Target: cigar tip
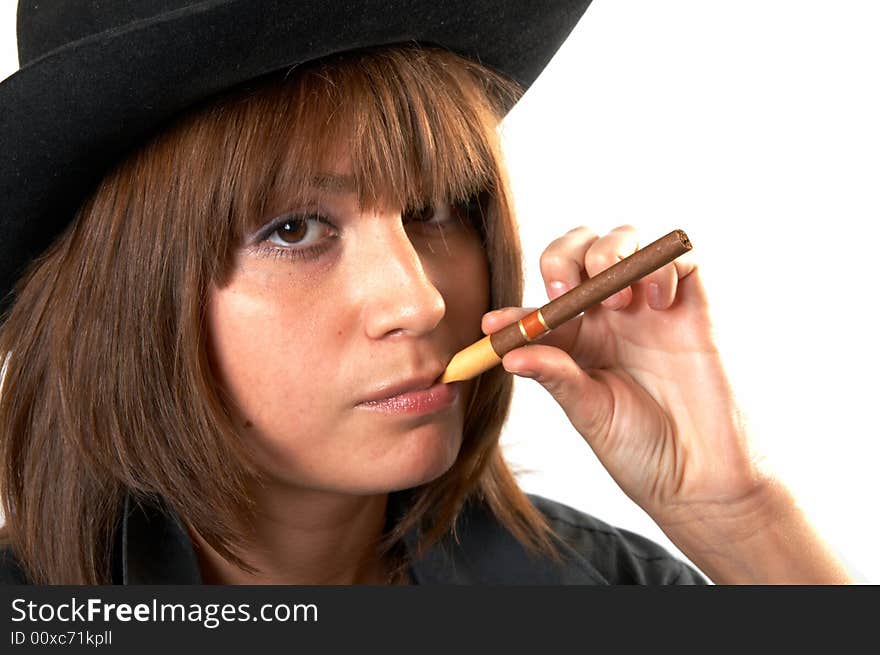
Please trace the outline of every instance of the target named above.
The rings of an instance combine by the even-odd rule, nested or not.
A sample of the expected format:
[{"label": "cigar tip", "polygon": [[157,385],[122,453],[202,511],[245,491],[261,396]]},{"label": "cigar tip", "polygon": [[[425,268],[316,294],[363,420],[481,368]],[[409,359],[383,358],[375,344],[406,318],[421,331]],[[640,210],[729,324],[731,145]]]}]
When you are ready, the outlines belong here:
[{"label": "cigar tip", "polygon": [[502,360],[494,351],[490,337],[487,336],[456,353],[448,365],[439,382],[444,383],[466,380],[475,377],[481,373],[499,364]]},{"label": "cigar tip", "polygon": [[682,229],[678,229],[674,231],[676,235],[685,249],[690,250],[692,249],[692,245],[686,233]]}]

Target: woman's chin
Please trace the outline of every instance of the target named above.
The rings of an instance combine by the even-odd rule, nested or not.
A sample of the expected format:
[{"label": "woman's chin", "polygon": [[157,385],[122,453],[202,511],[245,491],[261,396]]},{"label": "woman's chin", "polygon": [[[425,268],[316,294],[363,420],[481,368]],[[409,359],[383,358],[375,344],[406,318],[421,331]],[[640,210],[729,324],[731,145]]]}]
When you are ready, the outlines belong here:
[{"label": "woman's chin", "polygon": [[291,452],[284,449],[259,453],[260,469],[277,483],[293,488],[357,495],[369,495],[392,492],[427,484],[445,474],[454,464],[461,446],[461,429],[438,429],[439,425],[423,427],[393,436],[386,434],[382,442],[338,452],[311,453],[307,459],[299,452]]},{"label": "woman's chin", "polygon": [[448,471],[454,464],[459,452],[461,441],[459,432],[458,439],[440,435],[435,437],[422,435],[416,438],[405,439],[398,450],[388,457],[373,463],[376,468],[376,482],[382,481],[381,485],[385,491],[395,491],[415,487],[432,482]]}]

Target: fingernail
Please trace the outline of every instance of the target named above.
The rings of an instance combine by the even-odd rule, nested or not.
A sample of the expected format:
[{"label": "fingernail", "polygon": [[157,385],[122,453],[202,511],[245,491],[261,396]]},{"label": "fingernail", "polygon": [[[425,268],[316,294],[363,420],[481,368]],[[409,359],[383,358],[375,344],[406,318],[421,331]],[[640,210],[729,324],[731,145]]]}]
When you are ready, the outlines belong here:
[{"label": "fingernail", "polygon": [[661,308],[661,302],[659,285],[655,283],[651,283],[648,287],[647,297],[649,306],[654,309],[658,309]]},{"label": "fingernail", "polygon": [[548,283],[548,294],[551,299],[555,299],[569,290],[571,286],[564,282],[558,281],[552,281]]},{"label": "fingernail", "polygon": [[623,306],[624,300],[623,291],[619,291],[602,302],[602,305],[610,309],[617,309]]}]

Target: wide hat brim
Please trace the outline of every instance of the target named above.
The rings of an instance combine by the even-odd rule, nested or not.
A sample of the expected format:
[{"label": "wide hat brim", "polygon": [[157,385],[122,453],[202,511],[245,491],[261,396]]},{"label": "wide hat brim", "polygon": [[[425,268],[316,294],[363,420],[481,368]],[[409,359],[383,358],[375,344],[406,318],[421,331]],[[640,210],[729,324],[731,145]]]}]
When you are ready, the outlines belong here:
[{"label": "wide hat brim", "polygon": [[0,85],[0,266],[0,312],[11,302],[11,290],[27,263],[46,249],[71,221],[77,207],[110,165],[149,132],[185,108],[223,90],[266,73],[339,52],[376,45],[410,42],[439,45],[499,70],[527,88],[540,73],[587,9],[590,0],[553,0],[545,3],[520,0],[404,0],[357,2],[264,2],[257,9],[252,1],[228,0],[201,3],[70,43],[28,63]]}]

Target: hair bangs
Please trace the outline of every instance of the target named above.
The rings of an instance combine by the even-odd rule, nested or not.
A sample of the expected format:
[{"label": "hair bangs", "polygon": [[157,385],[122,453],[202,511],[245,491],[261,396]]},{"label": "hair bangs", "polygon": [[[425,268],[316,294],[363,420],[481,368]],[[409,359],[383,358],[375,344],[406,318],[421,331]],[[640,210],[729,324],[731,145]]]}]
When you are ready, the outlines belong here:
[{"label": "hair bangs", "polygon": [[[232,208],[240,238],[294,205],[321,201],[323,194],[343,191],[357,194],[359,205],[365,209],[381,208],[405,211],[436,202],[463,204],[473,210],[482,193],[496,194],[495,181],[499,178],[497,126],[507,107],[514,103],[520,90],[505,78],[487,76],[485,69],[442,49],[407,45],[397,47],[349,52],[276,73],[240,89],[212,110],[222,112],[227,123],[244,126],[226,147],[235,152],[235,167],[224,178],[231,190]],[[483,212],[468,211],[477,228],[486,233]]]}]

